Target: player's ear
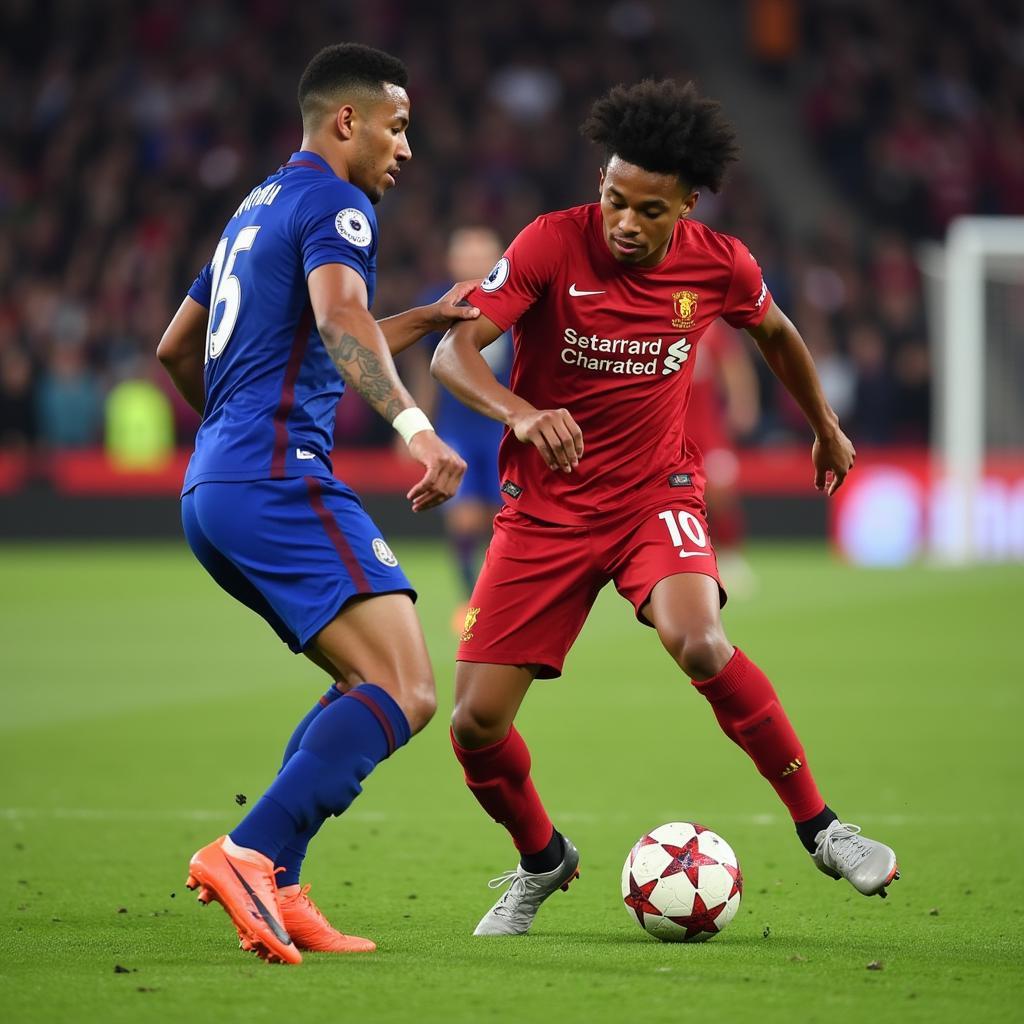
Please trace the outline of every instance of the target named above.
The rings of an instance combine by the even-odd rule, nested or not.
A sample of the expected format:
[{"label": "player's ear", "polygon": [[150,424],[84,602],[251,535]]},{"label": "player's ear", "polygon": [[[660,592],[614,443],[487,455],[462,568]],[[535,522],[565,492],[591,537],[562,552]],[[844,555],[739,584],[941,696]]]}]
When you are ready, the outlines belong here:
[{"label": "player's ear", "polygon": [[695,208],[699,199],[700,192],[696,191],[691,191],[684,200],[678,216],[680,220],[689,216]]},{"label": "player's ear", "polygon": [[605,176],[603,166],[599,170],[599,198],[603,193],[603,185]]},{"label": "player's ear", "polygon": [[350,104],[345,104],[338,109],[336,116],[336,124],[340,137],[344,140],[352,139],[355,116],[355,108]]}]

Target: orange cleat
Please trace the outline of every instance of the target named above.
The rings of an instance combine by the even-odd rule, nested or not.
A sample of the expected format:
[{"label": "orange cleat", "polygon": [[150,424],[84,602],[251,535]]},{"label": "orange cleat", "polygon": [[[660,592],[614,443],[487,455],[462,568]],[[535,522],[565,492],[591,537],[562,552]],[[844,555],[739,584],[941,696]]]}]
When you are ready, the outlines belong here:
[{"label": "orange cleat", "polygon": [[301,963],[302,957],[285,926],[276,884],[274,864],[258,851],[236,847],[226,835],[197,851],[191,860],[187,887],[191,890],[198,889],[199,902],[206,904],[214,900],[220,903],[231,918],[245,946],[269,962]]},{"label": "orange cleat", "polygon": [[299,949],[316,952],[353,953],[373,952],[376,948],[375,943],[368,939],[344,934],[335,929],[308,895],[310,885],[300,886],[296,884],[279,889],[279,902],[284,923]]}]

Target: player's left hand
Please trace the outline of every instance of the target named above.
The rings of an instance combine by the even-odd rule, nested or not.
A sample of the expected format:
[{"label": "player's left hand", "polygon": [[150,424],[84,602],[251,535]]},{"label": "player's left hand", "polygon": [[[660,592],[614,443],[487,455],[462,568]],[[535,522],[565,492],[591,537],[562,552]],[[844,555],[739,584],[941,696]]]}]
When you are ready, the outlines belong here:
[{"label": "player's left hand", "polygon": [[428,317],[432,319],[436,329],[448,328],[454,321],[476,319],[480,314],[480,309],[465,302],[465,297],[481,283],[480,278],[469,281],[458,282],[436,301],[426,307]]},{"label": "player's left hand", "polygon": [[426,468],[425,476],[407,493],[407,497],[412,503],[412,512],[419,512],[435,507],[452,497],[456,492],[467,467],[463,459],[431,430],[422,430],[412,436],[408,446],[410,454]]},{"label": "player's left hand", "polygon": [[814,485],[817,490],[824,490],[829,497],[839,488],[854,465],[856,456],[855,448],[850,440],[837,425],[834,431],[815,438],[812,448],[812,460],[815,471]]}]

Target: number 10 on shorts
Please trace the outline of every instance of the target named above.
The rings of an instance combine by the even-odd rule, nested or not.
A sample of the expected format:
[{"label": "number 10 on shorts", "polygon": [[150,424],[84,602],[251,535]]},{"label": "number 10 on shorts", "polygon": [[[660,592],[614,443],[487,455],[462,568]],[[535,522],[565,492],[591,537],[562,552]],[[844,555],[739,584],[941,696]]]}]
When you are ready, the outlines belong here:
[{"label": "number 10 on shorts", "polygon": [[701,522],[692,514],[686,511],[667,510],[660,513],[658,517],[665,522],[673,545],[679,549],[679,558],[696,557],[708,554],[707,550],[693,551],[684,550],[684,536],[697,547],[703,549],[707,547],[707,535]]}]

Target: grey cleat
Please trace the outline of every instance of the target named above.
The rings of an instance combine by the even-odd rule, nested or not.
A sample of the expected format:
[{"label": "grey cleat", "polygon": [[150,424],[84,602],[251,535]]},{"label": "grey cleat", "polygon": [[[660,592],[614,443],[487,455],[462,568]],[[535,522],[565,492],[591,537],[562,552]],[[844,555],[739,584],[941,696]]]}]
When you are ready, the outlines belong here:
[{"label": "grey cleat", "polygon": [[886,897],[886,887],[900,876],[894,851],[883,844],[862,836],[860,828],[856,825],[844,824],[836,820],[815,836],[816,850],[812,856],[818,869],[836,879],[845,878],[863,895]]},{"label": "grey cleat", "polygon": [[474,931],[475,936],[520,935],[528,931],[543,901],[559,889],[566,891],[571,881],[578,877],[579,852],[570,840],[563,836],[564,854],[561,864],[552,871],[543,873],[529,873],[520,866],[514,870],[491,880],[487,885],[495,889],[508,884],[506,891],[481,920]]}]

